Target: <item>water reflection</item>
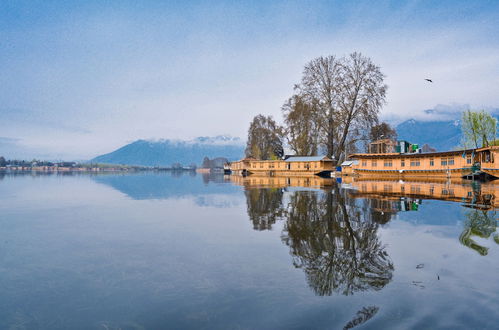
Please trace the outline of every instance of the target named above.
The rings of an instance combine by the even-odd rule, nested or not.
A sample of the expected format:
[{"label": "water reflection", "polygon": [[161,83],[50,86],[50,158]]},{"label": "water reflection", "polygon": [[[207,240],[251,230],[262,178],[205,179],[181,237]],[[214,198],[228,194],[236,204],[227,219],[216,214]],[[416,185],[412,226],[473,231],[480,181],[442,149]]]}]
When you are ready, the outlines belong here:
[{"label": "water reflection", "polygon": [[389,283],[392,277],[393,269],[393,264],[379,239],[377,232],[379,224],[373,221],[371,217],[366,217],[362,208],[355,204],[355,201],[337,187],[320,192],[308,192],[296,191],[290,196],[287,217],[282,236],[283,242],[290,247],[295,267],[303,269],[306,275],[308,284],[317,295],[330,295],[334,292],[346,295],[350,295],[358,291],[379,290]]},{"label": "water reflection", "polygon": [[222,173],[204,173],[200,174],[192,171],[182,171],[154,172],[150,172],[141,172],[130,174],[97,175],[92,177],[93,181],[103,184],[123,193],[135,200],[145,200],[154,199],[158,200],[185,197],[192,197],[195,203],[199,206],[206,206],[222,208],[233,206],[243,201],[236,199],[227,197],[227,195],[238,191],[237,187],[228,185],[220,186],[227,180]]},{"label": "water reflection", "polygon": [[460,242],[464,245],[476,251],[483,256],[487,255],[489,248],[483,246],[475,242],[472,237],[478,237],[488,239],[493,235],[493,239],[495,243],[499,244],[499,234],[495,232],[497,228],[496,211],[490,211],[475,209],[465,213],[467,219],[464,225],[465,228],[459,238]]},{"label": "water reflection", "polygon": [[[494,181],[485,183],[465,181],[464,180],[454,181],[437,180],[427,181],[399,181],[367,180],[348,178],[342,186],[345,188],[351,188],[352,195],[357,198],[368,198],[386,202],[386,205],[391,205],[395,211],[417,210],[418,205],[420,200],[425,199],[441,200],[457,202],[461,203],[466,206],[488,210],[499,208],[499,203],[495,196],[499,189],[499,182]],[[404,201],[404,205],[399,202]],[[407,201],[411,203],[405,203]]]},{"label": "water reflection", "polygon": [[375,306],[369,306],[363,308],[359,311],[357,312],[355,317],[344,326],[343,330],[351,329],[362,324],[366,322],[370,319],[379,311],[379,307]]},{"label": "water reflection", "polygon": [[247,210],[249,217],[253,224],[253,228],[256,230],[268,230],[272,229],[272,225],[276,223],[277,220],[282,219],[285,214],[282,203],[284,191],[280,188],[262,188],[260,189],[246,189],[245,193],[247,204]]},{"label": "water reflection", "polygon": [[[350,296],[356,292],[381,290],[392,280],[394,265],[379,237],[378,229],[384,224],[390,222],[397,213],[418,211],[424,199],[431,199],[457,202],[471,210],[466,212],[463,232],[459,238],[461,243],[483,255],[488,254],[488,248],[476,243],[473,237],[486,238],[493,237],[494,241],[499,244],[499,236],[496,232],[497,222],[496,217],[497,201],[495,194],[499,187],[495,182],[485,184],[464,182],[433,181],[429,182],[421,181],[406,182],[402,181],[372,181],[348,179],[340,185],[333,180],[313,177],[307,178],[264,177],[252,176],[246,178],[238,177],[229,178],[236,184],[244,186],[249,218],[252,222],[254,230],[270,230],[277,221],[284,220],[281,238],[283,243],[289,247],[294,266],[304,271],[309,286],[316,295],[322,296],[337,293]],[[350,326],[357,323],[352,321]]]},{"label": "water reflection", "polygon": [[[375,213],[371,213],[371,209],[360,204],[330,179],[312,178],[244,178],[236,177],[237,183],[245,185],[249,217],[255,230],[271,229],[273,224],[281,218],[285,221],[281,239],[290,249],[294,266],[301,269],[305,272],[308,284],[318,296],[330,295],[334,292],[349,296],[358,291],[379,290],[390,282],[394,268],[393,264],[379,239],[377,231],[380,224],[389,221],[389,215],[381,217]],[[322,190],[291,190],[282,187],[288,187],[295,183],[305,183],[309,186],[322,187]],[[261,188],[265,183],[267,179],[271,187]]]}]

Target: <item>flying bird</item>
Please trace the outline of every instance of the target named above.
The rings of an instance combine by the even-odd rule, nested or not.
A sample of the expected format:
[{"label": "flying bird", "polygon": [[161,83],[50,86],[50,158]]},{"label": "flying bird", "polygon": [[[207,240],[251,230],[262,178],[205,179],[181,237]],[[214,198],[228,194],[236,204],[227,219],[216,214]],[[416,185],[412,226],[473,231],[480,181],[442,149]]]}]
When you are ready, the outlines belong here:
[{"label": "flying bird", "polygon": [[427,81],[432,83],[434,82],[430,79],[424,79]]}]

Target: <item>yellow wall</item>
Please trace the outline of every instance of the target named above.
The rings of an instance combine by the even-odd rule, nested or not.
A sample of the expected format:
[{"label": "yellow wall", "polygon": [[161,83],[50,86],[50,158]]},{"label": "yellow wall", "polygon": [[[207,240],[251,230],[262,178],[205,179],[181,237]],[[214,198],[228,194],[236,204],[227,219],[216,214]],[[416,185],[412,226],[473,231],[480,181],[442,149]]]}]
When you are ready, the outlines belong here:
[{"label": "yellow wall", "polygon": [[334,168],[332,162],[317,161],[303,162],[288,162],[281,160],[251,160],[247,161],[243,161],[233,162],[230,165],[231,170],[237,171],[245,169],[250,172],[273,171],[286,171],[311,172],[315,173],[323,171],[332,171]]}]

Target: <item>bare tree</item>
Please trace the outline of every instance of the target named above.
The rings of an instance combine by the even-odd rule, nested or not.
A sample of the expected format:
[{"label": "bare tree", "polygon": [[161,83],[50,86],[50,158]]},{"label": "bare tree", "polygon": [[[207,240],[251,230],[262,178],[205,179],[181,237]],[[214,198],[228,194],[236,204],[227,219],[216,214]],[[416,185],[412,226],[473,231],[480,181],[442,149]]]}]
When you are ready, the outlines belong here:
[{"label": "bare tree", "polygon": [[326,147],[326,153],[331,158],[335,152],[338,129],[338,123],[333,119],[337,118],[339,99],[339,83],[342,72],[342,66],[339,60],[334,56],[328,56],[326,57],[319,57],[311,61],[305,66],[301,83],[297,88],[306,102],[317,110],[316,122],[318,133],[320,137],[320,143]]},{"label": "bare tree", "polygon": [[274,121],[271,116],[263,116],[262,114],[255,116],[249,127],[248,134],[248,138],[246,150],[245,152],[247,157],[253,157],[259,159],[273,159],[282,157],[284,154],[283,144],[284,134],[284,129]]},{"label": "bare tree", "polygon": [[379,67],[373,64],[371,59],[355,52],[347,57],[338,59],[334,56],[320,57],[309,62],[305,67],[301,83],[297,87],[302,100],[316,111],[316,129],[319,135],[319,142],[325,146],[327,156],[332,157],[339,161],[345,154],[347,147],[355,144],[359,140],[366,137],[372,126],[378,124],[378,114],[385,101],[387,87],[384,83],[384,76],[381,72]]},{"label": "bare tree", "polygon": [[362,56],[360,53],[354,52],[342,61],[342,73],[340,81],[341,86],[340,91],[339,113],[336,119],[339,123],[340,127],[340,140],[334,154],[335,159],[339,160],[342,153],[345,149],[345,144],[350,132],[355,129],[366,132],[374,125],[378,123],[378,114],[385,100],[387,86],[383,82],[385,77],[381,72],[379,67],[373,64],[370,58]]}]

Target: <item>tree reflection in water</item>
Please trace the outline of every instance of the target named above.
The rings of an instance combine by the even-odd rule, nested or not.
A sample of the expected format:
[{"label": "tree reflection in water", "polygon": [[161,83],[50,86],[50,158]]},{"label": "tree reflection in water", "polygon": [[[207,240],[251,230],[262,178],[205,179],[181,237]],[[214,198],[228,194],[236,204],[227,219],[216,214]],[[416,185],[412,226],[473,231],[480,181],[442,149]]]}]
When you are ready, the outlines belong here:
[{"label": "tree reflection in water", "polygon": [[[248,208],[248,214],[256,230],[269,229],[279,218],[286,220],[281,238],[284,243],[289,246],[295,267],[303,269],[306,275],[308,284],[317,295],[330,295],[334,292],[349,295],[357,291],[380,290],[391,281],[394,266],[377,235],[379,224],[375,220],[379,218],[360,206],[337,187],[319,191],[296,191],[285,194],[286,206],[283,205],[284,190],[280,189],[246,189]],[[383,216],[383,222],[388,220]]]},{"label": "tree reflection in water", "polygon": [[247,203],[248,214],[255,230],[270,230],[275,222],[283,217],[284,213],[282,202],[283,198],[283,189],[279,188],[263,188],[259,189],[246,189],[245,192]]},{"label": "tree reflection in water", "polygon": [[309,285],[317,295],[330,295],[334,292],[350,295],[357,291],[378,290],[384,287],[392,279],[393,265],[377,235],[379,225],[364,214],[363,209],[356,205],[355,200],[349,198],[337,188],[318,192],[296,192],[290,199],[289,213],[282,237],[283,242],[290,247],[294,265],[305,270]]},{"label": "tree reflection in water", "polygon": [[462,244],[476,251],[481,255],[484,256],[488,254],[488,248],[480,245],[473,240],[472,236],[488,239],[493,234],[493,238],[496,243],[499,244],[499,236],[496,232],[497,223],[495,210],[490,211],[477,209],[464,213],[467,219],[464,225],[465,227],[459,239]]},{"label": "tree reflection in water", "polygon": [[357,312],[355,317],[344,326],[343,330],[351,329],[355,327],[364,323],[370,319],[379,311],[379,307],[375,306],[367,306],[369,307],[364,307],[359,311]]}]

